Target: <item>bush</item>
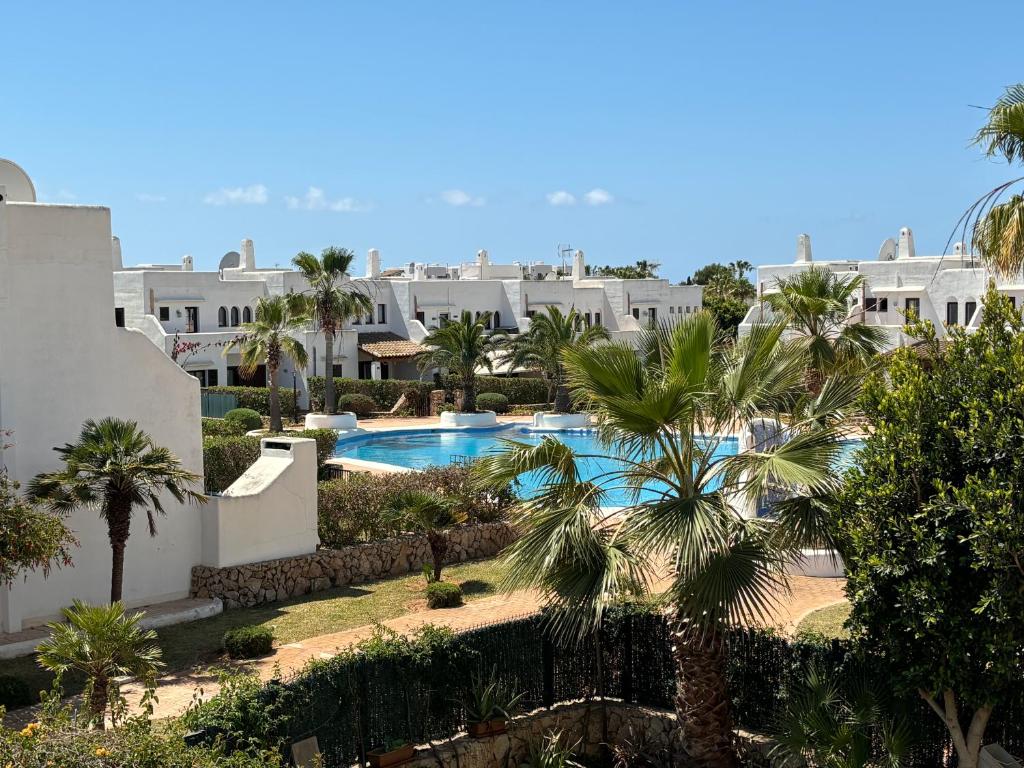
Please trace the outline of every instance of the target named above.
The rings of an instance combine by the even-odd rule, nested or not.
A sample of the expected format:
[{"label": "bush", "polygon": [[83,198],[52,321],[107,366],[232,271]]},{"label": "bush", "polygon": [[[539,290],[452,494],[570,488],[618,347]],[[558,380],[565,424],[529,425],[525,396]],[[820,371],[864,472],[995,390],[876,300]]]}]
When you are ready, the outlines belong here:
[{"label": "bush", "polygon": [[477,406],[478,410],[489,410],[499,414],[507,413],[509,406],[509,400],[504,394],[487,392],[477,395]]},{"label": "bush", "polygon": [[[264,416],[269,416],[270,409],[269,404],[270,389],[266,387],[221,386],[206,388],[208,392],[234,395],[236,399],[238,408],[249,408]],[[294,411],[295,405],[294,393],[292,389],[279,387],[279,398],[282,414],[290,414]]]},{"label": "bush", "polygon": [[225,650],[232,659],[250,659],[269,654],[272,650],[273,640],[273,632],[271,628],[259,625],[248,625],[228,630],[224,634],[222,642]]},{"label": "bush", "polygon": [[[528,404],[547,402],[549,385],[545,380],[537,377],[520,378],[516,377],[476,376],[477,396],[487,393],[496,393],[505,395],[510,405]],[[460,382],[454,376],[444,376],[442,381],[446,391],[454,392],[460,389]]]},{"label": "bush", "polygon": [[463,594],[462,589],[459,585],[452,582],[438,581],[427,584],[426,590],[427,604],[430,609],[457,607],[463,605]]},{"label": "bush", "polygon": [[259,413],[252,409],[239,407],[230,411],[223,417],[225,421],[236,425],[244,432],[261,429],[263,426],[263,422]]},{"label": "bush", "polygon": [[33,704],[33,695],[29,684],[21,678],[10,675],[0,675],[0,708],[12,709]]},{"label": "bush", "polygon": [[202,418],[202,434],[204,437],[211,436],[238,436],[243,435],[245,430],[238,424],[233,422],[229,422],[224,419],[210,418]]},{"label": "bush", "polygon": [[[411,391],[410,400],[414,400],[419,413],[424,414],[429,404],[429,395],[436,387],[432,381],[391,379],[377,380],[352,379],[335,377],[335,393],[338,398],[346,394],[361,394],[372,398],[378,405],[378,410],[390,410],[403,395]],[[312,402],[319,407],[323,407],[325,381],[323,377],[314,376],[307,379],[307,385]]]},{"label": "bush", "polygon": [[205,437],[203,441],[204,465],[204,486],[207,493],[221,493],[233,483],[260,457],[260,437],[242,436]]},{"label": "bush", "polygon": [[337,399],[337,411],[352,411],[356,416],[361,417],[368,416],[379,409],[377,402],[371,397],[367,395],[355,393],[340,395]]}]

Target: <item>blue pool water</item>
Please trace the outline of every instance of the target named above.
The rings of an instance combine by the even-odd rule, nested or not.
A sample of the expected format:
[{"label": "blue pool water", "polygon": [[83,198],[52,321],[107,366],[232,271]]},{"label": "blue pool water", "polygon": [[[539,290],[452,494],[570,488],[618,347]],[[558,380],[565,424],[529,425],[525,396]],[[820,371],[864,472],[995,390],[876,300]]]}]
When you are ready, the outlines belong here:
[{"label": "blue pool water", "polygon": [[[500,450],[502,439],[511,439],[537,445],[545,435],[553,435],[579,454],[606,454],[593,430],[575,430],[546,433],[513,426],[495,429],[446,431],[440,430],[399,430],[338,440],[335,456],[395,465],[416,469],[449,464],[463,460],[480,458]],[[581,461],[578,468],[585,480],[599,480],[606,474],[622,467],[621,463],[611,457]],[[607,488],[607,505],[623,505],[629,503],[627,490]],[[737,450],[736,438],[724,438],[715,451],[716,456],[733,455]],[[528,496],[538,487],[539,478],[527,475],[522,478],[520,492]],[[849,455],[860,443],[850,440],[843,463],[847,462]]]}]

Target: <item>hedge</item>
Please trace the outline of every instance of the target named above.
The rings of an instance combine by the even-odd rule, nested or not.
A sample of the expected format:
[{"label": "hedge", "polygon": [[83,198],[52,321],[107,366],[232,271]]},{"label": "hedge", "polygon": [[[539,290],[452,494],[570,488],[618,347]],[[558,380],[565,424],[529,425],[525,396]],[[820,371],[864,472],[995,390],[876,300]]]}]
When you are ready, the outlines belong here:
[{"label": "hedge", "polygon": [[[207,436],[203,441],[205,490],[210,493],[222,493],[236,480],[260,457],[260,436]],[[314,439],[317,444],[317,459],[319,472],[323,474],[324,462],[333,455],[337,439],[336,433],[329,429],[289,431],[285,436]]]},{"label": "hedge", "polygon": [[451,608],[461,606],[463,602],[463,591],[460,585],[453,582],[438,581],[429,583],[426,588],[427,605],[429,609]]},{"label": "hedge", "polygon": [[204,417],[202,420],[202,433],[203,437],[223,436],[239,436],[244,434],[244,430],[237,424],[218,418],[208,418]]},{"label": "hedge", "polygon": [[498,414],[503,414],[507,412],[509,408],[509,402],[507,397],[503,394],[490,392],[486,392],[480,394],[477,398],[477,410],[488,410],[493,411]]},{"label": "hedge", "polygon": [[[269,416],[270,410],[269,402],[270,390],[266,387],[222,386],[214,386],[206,389],[207,392],[234,395],[237,401],[237,407],[251,409],[263,416]],[[289,415],[294,411],[295,405],[294,391],[290,388],[278,387],[280,405],[283,415]]]},{"label": "hedge", "polygon": [[367,395],[355,393],[346,393],[337,397],[336,403],[338,412],[349,411],[353,413],[358,417],[365,417],[379,410],[379,406],[373,398]]},{"label": "hedge", "polygon": [[240,407],[231,410],[225,414],[224,420],[232,424],[236,424],[243,433],[249,431],[261,429],[263,426],[262,416],[254,410]]},{"label": "hedge", "polygon": [[[429,402],[429,395],[435,388],[432,381],[389,379],[379,380],[365,379],[353,379],[334,377],[336,397],[346,394],[361,394],[372,398],[382,410],[390,410],[407,390],[414,390],[425,407]],[[325,379],[319,375],[307,378],[307,385],[311,400],[318,407],[323,407]]]},{"label": "hedge", "polygon": [[515,498],[510,491],[493,494],[477,491],[470,487],[467,467],[453,466],[429,468],[421,472],[378,475],[353,475],[349,479],[324,481],[319,484],[318,503],[319,536],[323,547],[335,548],[391,535],[393,527],[388,510],[397,494],[410,490],[438,491],[457,500],[461,511],[473,522],[489,522],[504,518]]},{"label": "hedge", "polygon": [[[490,393],[497,393],[505,395],[508,399],[510,405],[529,404],[548,401],[548,383],[540,378],[533,377],[529,378],[486,376],[476,376],[477,394]],[[442,381],[447,391],[455,392],[462,386],[456,377],[444,376]]]},{"label": "hedge", "polygon": [[271,652],[273,644],[273,628],[261,625],[247,625],[227,630],[223,636],[222,645],[231,659],[251,659],[266,655]]}]

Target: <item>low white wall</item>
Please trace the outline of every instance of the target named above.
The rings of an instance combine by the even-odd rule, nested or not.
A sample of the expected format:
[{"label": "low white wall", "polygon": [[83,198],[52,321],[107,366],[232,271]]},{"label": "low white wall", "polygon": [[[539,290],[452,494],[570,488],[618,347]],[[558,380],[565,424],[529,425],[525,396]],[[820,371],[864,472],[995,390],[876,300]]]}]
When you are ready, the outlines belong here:
[{"label": "low white wall", "polygon": [[202,564],[213,567],[228,567],[258,561],[289,557],[315,552],[319,542],[317,527],[317,461],[315,440],[300,438],[274,437],[261,440],[261,457],[219,497],[212,497],[202,512],[203,543]]},{"label": "low white wall", "polygon": [[800,557],[787,564],[787,572],[794,575],[822,578],[841,578],[845,576],[845,567],[842,559],[839,554],[831,550],[821,549],[802,549]]},{"label": "low white wall", "polygon": [[478,427],[495,426],[497,423],[496,414],[492,411],[481,411],[474,413],[462,413],[451,411],[441,412],[440,419],[440,426],[445,427]]}]

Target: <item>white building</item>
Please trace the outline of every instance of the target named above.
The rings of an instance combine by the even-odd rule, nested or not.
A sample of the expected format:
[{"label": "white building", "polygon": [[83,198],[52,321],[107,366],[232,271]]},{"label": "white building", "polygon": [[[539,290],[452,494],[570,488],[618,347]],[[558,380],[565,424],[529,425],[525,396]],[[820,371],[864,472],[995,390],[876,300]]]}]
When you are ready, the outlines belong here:
[{"label": "white building", "polygon": [[[778,280],[808,269],[812,264],[841,274],[856,273],[864,277],[864,284],[850,307],[849,322],[862,322],[883,327],[888,332],[890,349],[914,342],[901,331],[908,309],[914,311],[918,317],[933,323],[939,336],[945,336],[947,326],[956,325],[976,327],[980,321],[980,307],[988,282],[993,276],[968,254],[962,243],[957,243],[952,254],[919,257],[915,251],[913,232],[908,228],[902,228],[897,239],[885,239],[874,259],[831,259],[813,262],[809,235],[803,234],[798,237],[796,259],[790,263],[759,266],[757,270],[757,299],[740,326],[740,334],[748,332],[752,323],[770,318],[770,311],[760,298],[777,289]],[[996,287],[1019,306],[1024,306],[1024,283],[1020,279],[1006,280],[996,279]]]},{"label": "white building", "polygon": [[[577,250],[567,275],[545,263],[492,264],[487,251],[481,250],[474,261],[452,267],[411,262],[399,268],[381,270],[381,254],[373,248],[368,252],[366,275],[353,281],[353,288],[373,297],[374,312],[349,324],[335,341],[334,375],[355,378],[420,378],[412,359],[429,330],[467,310],[477,316],[490,311],[494,327],[515,333],[528,329],[531,316],[549,306],[581,311],[586,322],[606,326],[614,339],[631,339],[643,324],[695,311],[702,305],[702,286],[675,286],[663,279],[628,280],[587,276],[583,253]],[[194,272],[192,258],[185,255],[180,264],[122,267],[119,243],[114,251],[115,309],[124,326],[139,329],[170,356],[177,342],[198,345],[191,355],[176,355],[179,363],[205,385],[262,384],[266,374],[260,370],[248,383],[238,373],[239,354],[235,351],[223,356],[224,346],[239,334],[239,326],[249,319],[258,297],[306,290],[302,275],[290,270],[256,268],[253,241],[244,240],[240,251],[226,253],[217,272]],[[325,354],[323,337],[309,330],[302,340],[311,358],[305,371],[291,371],[289,361],[282,367],[279,384],[291,387],[293,374],[301,396],[305,391],[305,376],[324,374]]]}]

